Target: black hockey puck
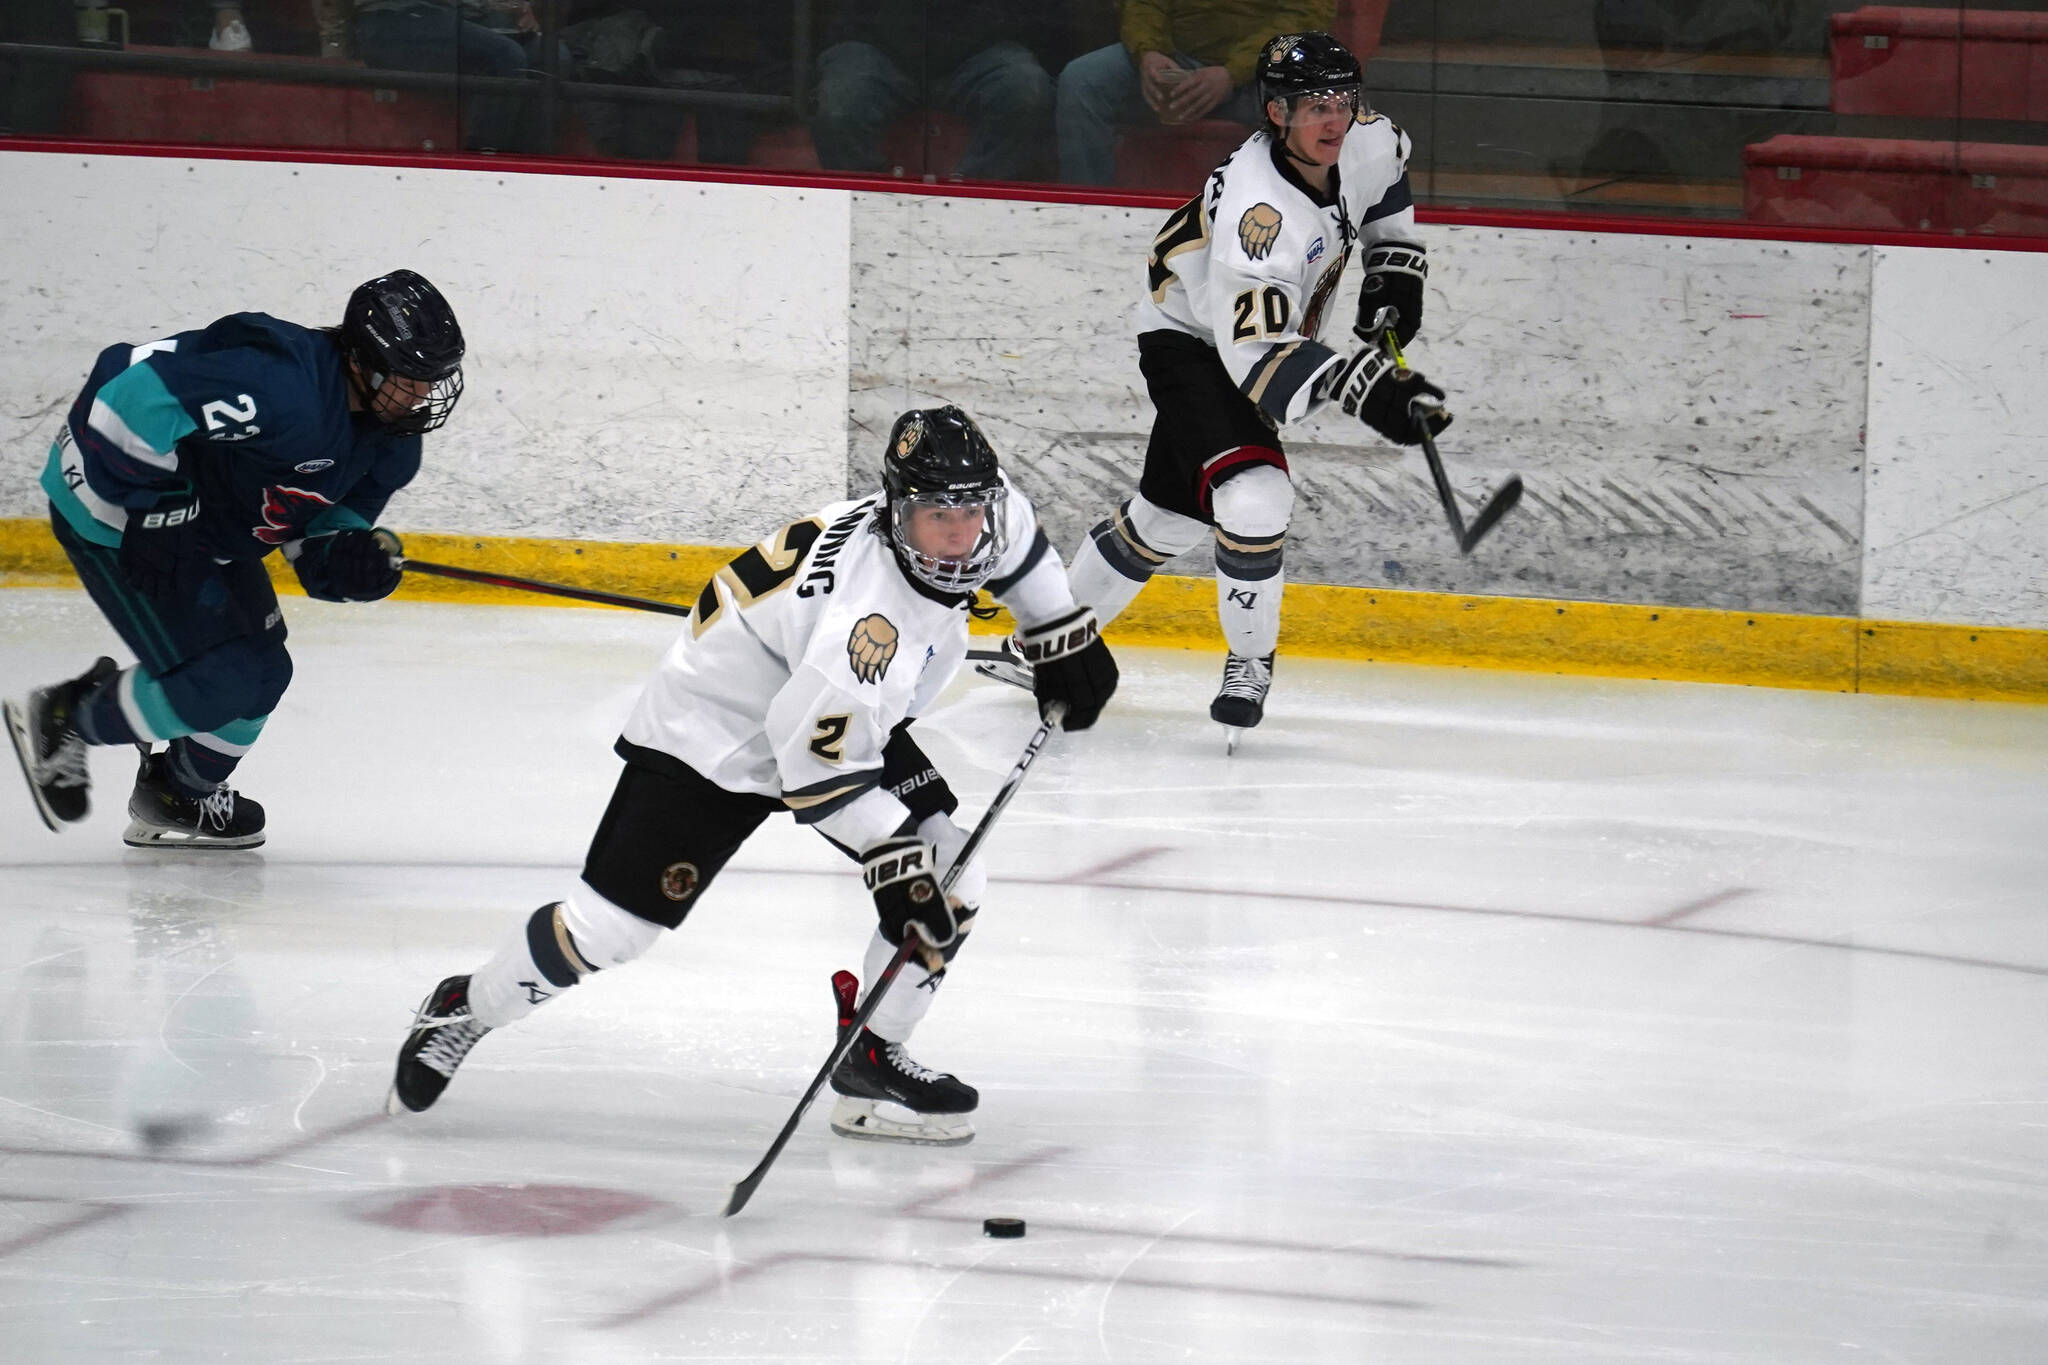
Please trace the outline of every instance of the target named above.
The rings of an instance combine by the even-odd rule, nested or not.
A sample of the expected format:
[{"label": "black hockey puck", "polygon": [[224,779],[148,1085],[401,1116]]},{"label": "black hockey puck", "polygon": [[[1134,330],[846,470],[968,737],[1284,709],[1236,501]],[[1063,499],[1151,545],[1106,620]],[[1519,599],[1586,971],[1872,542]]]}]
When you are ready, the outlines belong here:
[{"label": "black hockey puck", "polygon": [[1012,1217],[992,1217],[984,1220],[983,1227],[984,1234],[989,1237],[1003,1239],[1023,1238],[1026,1232],[1026,1225],[1024,1220]]}]

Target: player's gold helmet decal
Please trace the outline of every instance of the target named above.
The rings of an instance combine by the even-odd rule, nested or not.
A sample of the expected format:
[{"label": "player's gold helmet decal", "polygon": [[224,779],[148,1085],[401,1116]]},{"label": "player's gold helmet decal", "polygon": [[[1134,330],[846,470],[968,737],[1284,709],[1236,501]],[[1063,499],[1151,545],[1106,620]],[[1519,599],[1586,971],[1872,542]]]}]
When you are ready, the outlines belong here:
[{"label": "player's gold helmet decal", "polygon": [[1270,204],[1261,202],[1246,210],[1238,224],[1238,234],[1245,253],[1251,260],[1263,260],[1270,254],[1278,238],[1282,222],[1282,214]]},{"label": "player's gold helmet decal", "polygon": [[898,439],[896,450],[897,456],[907,458],[917,447],[924,437],[924,422],[913,415],[912,420],[905,425]]},{"label": "player's gold helmet decal", "polygon": [[850,664],[857,679],[863,682],[878,682],[883,678],[898,649],[899,635],[897,628],[881,614],[870,614],[857,622],[850,633],[847,646]]}]

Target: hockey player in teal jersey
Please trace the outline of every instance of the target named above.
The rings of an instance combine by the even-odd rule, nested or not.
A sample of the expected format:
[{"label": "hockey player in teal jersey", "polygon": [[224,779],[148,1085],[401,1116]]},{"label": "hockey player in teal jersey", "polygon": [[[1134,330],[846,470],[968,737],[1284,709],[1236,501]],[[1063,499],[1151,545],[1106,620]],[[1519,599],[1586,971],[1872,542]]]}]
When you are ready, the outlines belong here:
[{"label": "hockey player in teal jersey", "polygon": [[389,500],[420,468],[422,434],[445,424],[461,392],[464,341],[453,311],[434,285],[403,269],[354,289],[339,328],[307,328],[258,313],[235,313],[198,330],[103,350],[52,448],[40,483],[50,500],[52,529],[94,601],[139,661],[125,670],[104,657],[79,677],[36,689],[4,706],[6,724],[40,816],[54,831],[89,814],[88,746],[134,744],[146,751],[129,805],[128,844],[141,847],[249,848],[263,842],[264,811],[226,785],[291,680],[285,623],[262,560],[281,548],[310,596],[332,601],[372,601],[392,593],[401,576],[374,526]]}]

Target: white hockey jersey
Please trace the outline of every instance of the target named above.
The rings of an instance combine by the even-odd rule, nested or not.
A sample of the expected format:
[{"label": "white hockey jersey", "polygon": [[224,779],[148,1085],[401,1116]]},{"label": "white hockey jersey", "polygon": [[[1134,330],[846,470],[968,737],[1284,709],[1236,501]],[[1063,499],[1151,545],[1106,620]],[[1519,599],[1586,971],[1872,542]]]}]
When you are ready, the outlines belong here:
[{"label": "white hockey jersey", "polygon": [[[880,492],[789,524],[727,563],[703,589],[683,630],[659,664],[623,728],[626,742],[669,754],[723,789],[779,797],[798,819],[858,851],[896,832],[908,817],[907,808],[881,784],[884,748],[897,724],[921,713],[953,677],[968,649],[966,604],[936,598],[914,585],[874,526],[888,510]],[[1009,540],[987,587],[1026,625],[1042,624],[1077,608],[1062,563],[1043,535],[1029,501],[1012,485],[1002,506]]]},{"label": "white hockey jersey", "polygon": [[1355,246],[1387,239],[1414,240],[1415,221],[1406,167],[1411,148],[1409,138],[1383,115],[1366,113],[1346,136],[1327,196],[1315,194],[1263,132],[1252,135],[1212,173],[1202,193],[1171,214],[1154,241],[1149,260],[1149,295],[1136,309],[1138,333],[1173,328],[1214,344],[1234,382],[1277,426],[1298,420],[1321,405],[1316,382],[1341,363],[1342,356],[1321,340],[1330,323],[1332,298]]}]

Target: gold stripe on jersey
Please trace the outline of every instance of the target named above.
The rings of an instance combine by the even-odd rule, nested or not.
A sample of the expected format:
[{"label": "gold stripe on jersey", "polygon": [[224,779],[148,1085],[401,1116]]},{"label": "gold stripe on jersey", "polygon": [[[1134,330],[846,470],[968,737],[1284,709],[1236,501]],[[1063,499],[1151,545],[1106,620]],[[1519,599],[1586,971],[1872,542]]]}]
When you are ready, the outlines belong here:
[{"label": "gold stripe on jersey", "polygon": [[832,778],[823,782],[784,792],[781,799],[800,824],[811,824],[829,817],[880,784],[883,775],[880,769],[871,769],[861,773]]},{"label": "gold stripe on jersey", "polygon": [[1210,226],[1205,196],[1200,193],[1171,213],[1155,238],[1148,261],[1149,286],[1154,303],[1164,303],[1167,287],[1177,278],[1170,262],[1184,252],[1206,248],[1210,239]]},{"label": "gold stripe on jersey", "polygon": [[1263,406],[1262,401],[1267,387],[1287,359],[1300,348],[1301,342],[1297,341],[1283,346],[1274,346],[1256,363],[1248,374],[1243,393],[1254,405]]},{"label": "gold stripe on jersey", "polygon": [[792,581],[803,558],[825,529],[824,523],[815,517],[785,525],[772,537],[742,552],[714,574],[693,608],[692,639],[700,637],[722,614],[724,603],[716,585],[725,583],[726,595],[742,610],[780,591]]},{"label": "gold stripe on jersey", "polygon": [[692,639],[701,638],[705,631],[719,620],[723,612],[724,603],[717,590],[718,575],[714,574],[706,583],[692,609],[691,624]]}]

